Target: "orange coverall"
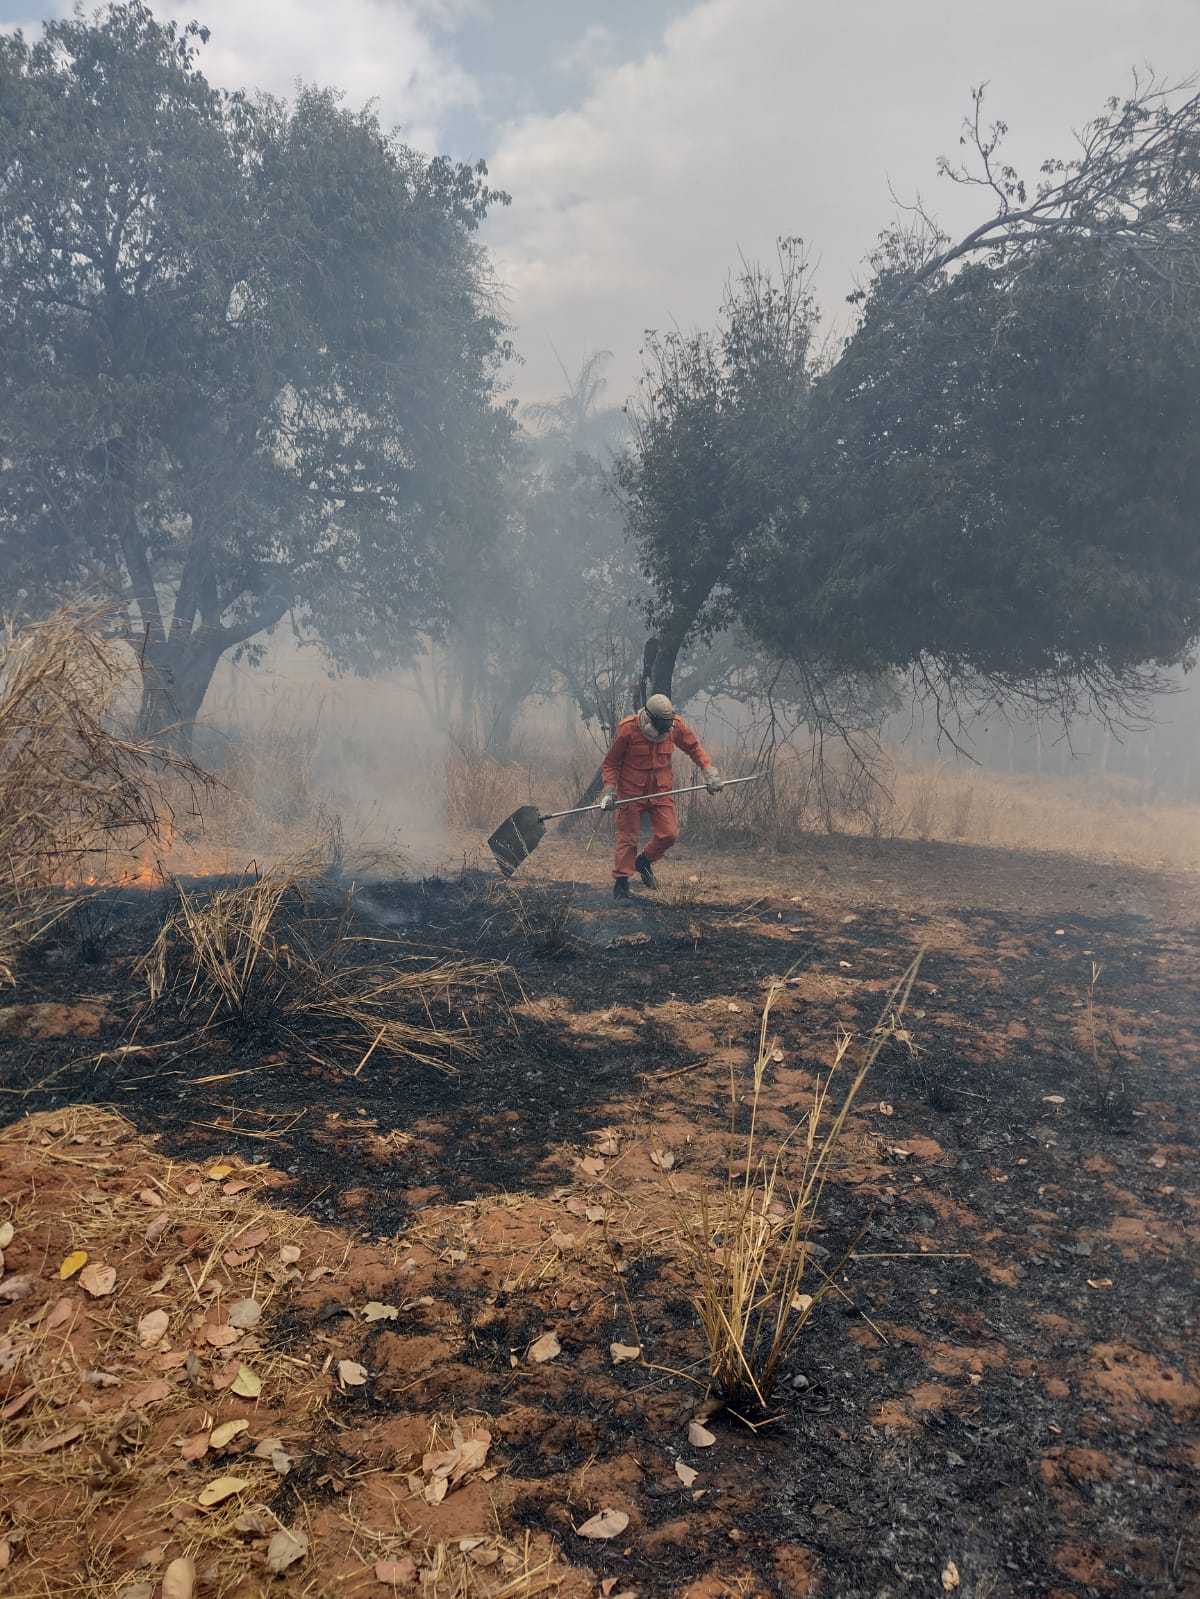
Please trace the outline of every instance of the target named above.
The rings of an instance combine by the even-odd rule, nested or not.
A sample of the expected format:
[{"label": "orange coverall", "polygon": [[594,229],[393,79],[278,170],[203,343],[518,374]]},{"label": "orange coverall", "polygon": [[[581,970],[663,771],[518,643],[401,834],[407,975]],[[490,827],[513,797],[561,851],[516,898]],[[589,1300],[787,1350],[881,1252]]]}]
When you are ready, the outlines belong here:
[{"label": "orange coverall", "polygon": [[641,816],[649,810],[653,835],[644,852],[648,863],[657,862],[678,839],[678,825],[674,797],[656,797],[673,787],[671,759],[675,747],[683,750],[702,771],[713,764],[694,732],[676,715],[671,731],[657,743],[644,737],[636,713],[621,720],[602,767],[602,784],[616,788],[618,800],[644,795],[641,803],[625,804],[616,809],[617,833],[613,878],[632,876],[638,851]]}]

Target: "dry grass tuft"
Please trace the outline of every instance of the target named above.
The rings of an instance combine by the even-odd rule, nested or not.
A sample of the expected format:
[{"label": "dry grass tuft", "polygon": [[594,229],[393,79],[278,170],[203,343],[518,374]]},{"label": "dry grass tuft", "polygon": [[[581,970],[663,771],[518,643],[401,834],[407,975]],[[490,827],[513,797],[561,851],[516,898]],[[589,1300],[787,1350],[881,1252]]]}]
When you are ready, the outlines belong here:
[{"label": "dry grass tuft", "polygon": [[12,981],[12,964],[21,949],[65,909],[55,890],[133,870],[133,851],[160,843],[172,815],[167,785],[189,797],[192,807],[209,780],[188,760],[124,733],[138,676],[137,661],[114,635],[115,611],[102,606],[66,605],[39,622],[6,626],[0,646],[0,980]]},{"label": "dry grass tuft", "polygon": [[453,742],[441,762],[441,789],[446,823],[454,828],[492,830],[506,815],[528,800],[528,776],[521,767],[502,761],[480,749]]},{"label": "dry grass tuft", "polygon": [[[693,1299],[708,1346],[710,1381],[733,1409],[761,1413],[767,1407],[781,1368],[817,1303],[834,1288],[841,1261],[828,1271],[816,1266],[808,1245],[820,1212],[831,1163],[859,1090],[885,1044],[895,1035],[922,957],[918,955],[892,990],[878,1023],[856,1049],[852,1035],[840,1033],[829,1073],[818,1085],[807,1117],[770,1156],[762,1150],[758,1129],[759,1104],[767,1068],[777,1046],[770,1033],[771,1009],[784,990],[781,982],[771,984],[762,1012],[758,1047],[748,1096],[741,1095],[731,1069],[729,1138],[724,1179],[716,1188],[706,1180],[695,1193],[666,1178],[680,1259],[695,1283]],[[833,1089],[849,1072],[849,1080],[837,1104]],[[810,1293],[805,1284],[811,1270],[821,1278]],[[738,1133],[739,1112],[749,1117],[745,1133]]]},{"label": "dry grass tuft", "polygon": [[[498,989],[505,969],[500,963],[462,960],[426,962],[401,970],[380,955],[396,946],[362,936],[355,925],[352,890],[341,894],[321,879],[321,861],[313,857],[285,861],[207,894],[178,889],[178,903],[136,969],[148,987],[147,1011],[166,1002],[200,1030],[221,1026],[239,1032],[273,1030],[310,1049],[315,1041],[360,1056],[358,1070],[375,1053],[444,1066],[456,1055],[476,1059],[480,1051],[465,1022],[464,1005]],[[374,958],[363,959],[364,946],[373,950]]]}]

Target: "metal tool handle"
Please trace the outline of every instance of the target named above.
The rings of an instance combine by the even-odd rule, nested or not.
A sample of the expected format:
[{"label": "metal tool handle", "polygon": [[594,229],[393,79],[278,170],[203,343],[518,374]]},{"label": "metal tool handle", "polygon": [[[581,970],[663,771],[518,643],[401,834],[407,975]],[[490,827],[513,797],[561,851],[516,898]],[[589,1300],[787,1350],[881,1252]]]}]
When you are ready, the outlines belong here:
[{"label": "metal tool handle", "polygon": [[[543,822],[571,815],[580,814],[595,810],[610,809],[648,799],[657,799],[700,791],[708,786],[704,783],[646,795],[637,795],[614,801],[613,807],[604,807],[598,802],[586,806],[540,815],[539,820]],[[759,779],[763,774],[756,773],[748,776],[722,780],[722,789]]]}]

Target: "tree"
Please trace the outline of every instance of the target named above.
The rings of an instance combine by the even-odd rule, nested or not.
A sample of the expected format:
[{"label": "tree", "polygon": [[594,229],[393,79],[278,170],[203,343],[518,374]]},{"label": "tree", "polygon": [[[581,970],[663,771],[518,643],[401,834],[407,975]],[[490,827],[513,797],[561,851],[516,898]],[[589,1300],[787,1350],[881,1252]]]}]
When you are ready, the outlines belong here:
[{"label": "tree", "polygon": [[508,350],[488,292],[486,262],[472,234],[495,201],[482,169],[425,159],[383,133],[373,112],[347,110],[333,92],[304,88],[291,105],[216,92],[196,68],[205,30],[160,23],[137,1],[50,25],[32,47],[19,33],[0,39],[0,350],[0,557],[10,582],[31,589],[90,585],[118,593],[130,603],[129,635],[143,662],[143,727],[191,722],[222,653],[249,647],[286,614],[342,668],[396,659],[445,609],[440,552],[467,528],[481,532],[513,423],[497,399],[498,369]]},{"label": "tree", "polygon": [[652,687],[667,693],[681,641],[732,620],[807,678],[818,708],[840,675],[907,670],[943,711],[991,702],[1118,705],[1146,682],[1144,667],[1181,659],[1200,630],[1200,549],[1194,536],[1200,456],[1200,96],[1180,102],[1151,85],[1110,106],[1086,129],[1075,161],[1047,163],[1035,193],[998,156],[1002,124],[984,134],[977,113],[965,132],[977,165],[950,175],[988,188],[993,214],[959,241],[947,241],[923,214],[884,235],[862,302],[861,322],[834,361],[812,361],[813,310],[799,253],[786,246],[777,281],[749,268],[730,289],[717,333],[651,341],[634,445],[620,472],[631,522],[657,595],[658,647]]}]

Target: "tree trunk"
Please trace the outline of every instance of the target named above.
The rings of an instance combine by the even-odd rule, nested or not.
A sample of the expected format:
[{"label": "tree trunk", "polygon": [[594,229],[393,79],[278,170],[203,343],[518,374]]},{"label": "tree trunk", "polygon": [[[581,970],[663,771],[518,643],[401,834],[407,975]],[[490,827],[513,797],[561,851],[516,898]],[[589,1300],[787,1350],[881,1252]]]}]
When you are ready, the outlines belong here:
[{"label": "tree trunk", "polygon": [[180,648],[167,645],[146,648],[142,657],[141,700],[136,726],[139,739],[152,739],[183,753],[190,753],[196,720],[206,696],[222,652],[218,647],[197,643],[197,636],[192,636]]}]

